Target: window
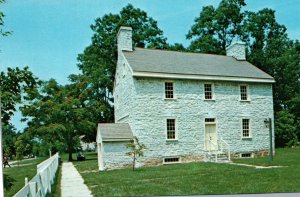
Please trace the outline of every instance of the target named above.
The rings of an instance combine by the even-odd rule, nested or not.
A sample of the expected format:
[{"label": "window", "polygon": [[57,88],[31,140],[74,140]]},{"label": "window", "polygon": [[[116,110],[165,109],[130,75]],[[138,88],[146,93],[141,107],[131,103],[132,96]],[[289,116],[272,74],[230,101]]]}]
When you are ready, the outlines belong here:
[{"label": "window", "polygon": [[170,163],[179,163],[180,161],[181,160],[177,157],[173,157],[175,158],[164,158],[164,162],[165,164]]},{"label": "window", "polygon": [[175,136],[175,119],[167,119],[167,139],[172,139],[170,140],[176,139]]},{"label": "window", "polygon": [[250,125],[249,127],[250,120],[248,119],[242,119],[242,137],[246,138],[250,137]]},{"label": "window", "polygon": [[124,62],[122,69],[123,77],[125,77],[126,73],[126,69],[125,64]]},{"label": "window", "polygon": [[167,99],[171,98],[174,98],[174,91],[173,82],[165,82],[165,98],[169,98]]},{"label": "window", "polygon": [[252,154],[250,153],[243,153],[239,156],[242,158],[251,158],[252,156]]},{"label": "window", "polygon": [[215,118],[205,118],[205,123],[214,123],[215,122]]},{"label": "window", "polygon": [[212,100],[213,98],[213,85],[211,84],[204,84],[204,89],[205,99],[208,100]]},{"label": "window", "polygon": [[240,99],[243,101],[247,101],[248,99],[248,87],[245,85],[241,85],[240,88]]}]

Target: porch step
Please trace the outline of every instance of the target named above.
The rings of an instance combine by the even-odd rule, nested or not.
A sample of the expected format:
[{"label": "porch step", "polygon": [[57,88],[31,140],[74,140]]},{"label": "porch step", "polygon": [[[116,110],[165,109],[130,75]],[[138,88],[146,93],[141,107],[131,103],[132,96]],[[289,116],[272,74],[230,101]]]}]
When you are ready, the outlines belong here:
[{"label": "porch step", "polygon": [[[227,154],[221,151],[215,151],[213,152],[207,152],[205,153],[205,157],[204,161],[206,162],[210,162],[225,163],[229,163],[231,162],[228,157]],[[216,158],[217,156],[217,160]]]}]

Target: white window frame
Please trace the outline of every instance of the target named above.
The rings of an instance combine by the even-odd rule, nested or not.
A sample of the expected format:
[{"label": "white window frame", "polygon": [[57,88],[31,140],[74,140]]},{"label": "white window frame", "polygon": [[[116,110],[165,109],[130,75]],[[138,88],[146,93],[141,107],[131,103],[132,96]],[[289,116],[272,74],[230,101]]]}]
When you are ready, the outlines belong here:
[{"label": "white window frame", "polygon": [[[239,100],[243,102],[247,102],[251,101],[250,98],[250,92],[249,85],[245,84],[239,84]],[[245,86],[246,88],[247,93],[246,91],[246,94],[247,98],[248,99],[244,100],[242,98],[241,92],[242,94],[241,90],[241,86]]]},{"label": "white window frame", "polygon": [[[176,99],[175,94],[175,83],[172,81],[164,81],[164,85],[163,83],[164,89],[164,99],[167,100],[175,100]],[[173,98],[167,98],[166,95],[166,83],[172,83],[173,89]]]},{"label": "white window frame", "polygon": [[[241,138],[244,139],[251,139],[252,137],[251,121],[251,119],[247,117],[243,117],[241,120]],[[249,132],[248,136],[244,136],[244,135],[243,120],[246,119],[249,121],[248,125],[249,123],[248,128],[248,134]]]},{"label": "white window frame", "polygon": [[[173,117],[169,117],[165,119],[165,129],[166,137],[166,141],[177,141],[178,139],[177,124],[177,119]],[[168,120],[175,120],[175,126],[174,124],[175,128],[175,132],[174,130],[175,134],[175,138],[174,139],[168,138],[168,126],[167,124]]]},{"label": "white window frame", "polygon": [[[215,88],[214,83],[205,83],[204,82],[203,87],[204,100],[209,101],[214,101],[215,99]],[[206,99],[205,96],[205,85],[211,85],[211,97],[213,98],[209,99]]]}]

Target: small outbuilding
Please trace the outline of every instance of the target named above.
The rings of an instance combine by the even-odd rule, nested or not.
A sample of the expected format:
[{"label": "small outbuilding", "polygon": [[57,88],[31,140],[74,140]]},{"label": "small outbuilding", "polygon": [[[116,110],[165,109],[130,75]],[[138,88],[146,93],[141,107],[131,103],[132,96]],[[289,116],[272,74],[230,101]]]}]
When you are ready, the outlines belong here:
[{"label": "small outbuilding", "polygon": [[98,124],[97,135],[97,144],[98,158],[99,170],[105,170],[111,168],[117,167],[131,163],[131,158],[125,154],[129,151],[126,146],[133,139],[133,135],[130,127],[128,123],[106,123],[104,124]]}]

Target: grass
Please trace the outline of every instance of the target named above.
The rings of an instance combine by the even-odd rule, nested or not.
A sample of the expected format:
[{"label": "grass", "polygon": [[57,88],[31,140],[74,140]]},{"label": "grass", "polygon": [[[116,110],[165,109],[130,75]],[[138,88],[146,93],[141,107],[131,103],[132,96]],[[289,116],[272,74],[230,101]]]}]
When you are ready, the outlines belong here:
[{"label": "grass", "polygon": [[83,162],[79,162],[75,161],[74,164],[81,174],[94,196],[142,196],[165,195],[189,195],[212,194],[230,194],[253,193],[295,192],[300,192],[300,148],[293,149],[276,149],[276,155],[273,162],[268,161],[268,157],[251,159],[243,159],[233,160],[237,163],[244,163],[257,165],[274,166],[274,165],[287,166],[282,168],[262,169],[257,169],[250,167],[222,164],[198,162],[183,164],[164,165],[153,167],[144,167],[132,172],[131,168],[101,172],[98,172],[97,159],[96,153],[92,153],[86,154],[87,160]]},{"label": "grass", "polygon": [[[8,175],[10,177],[14,180],[13,182],[13,186],[8,190],[6,191],[5,189],[5,196],[12,196],[20,190],[25,184],[25,177],[28,177],[28,182],[37,172],[37,170],[36,165],[42,162],[46,158],[37,158],[39,159],[29,160],[20,161],[19,166],[16,164],[14,164],[15,166],[11,168],[4,168],[4,174]],[[26,164],[25,166],[21,166],[24,164]]]}]

